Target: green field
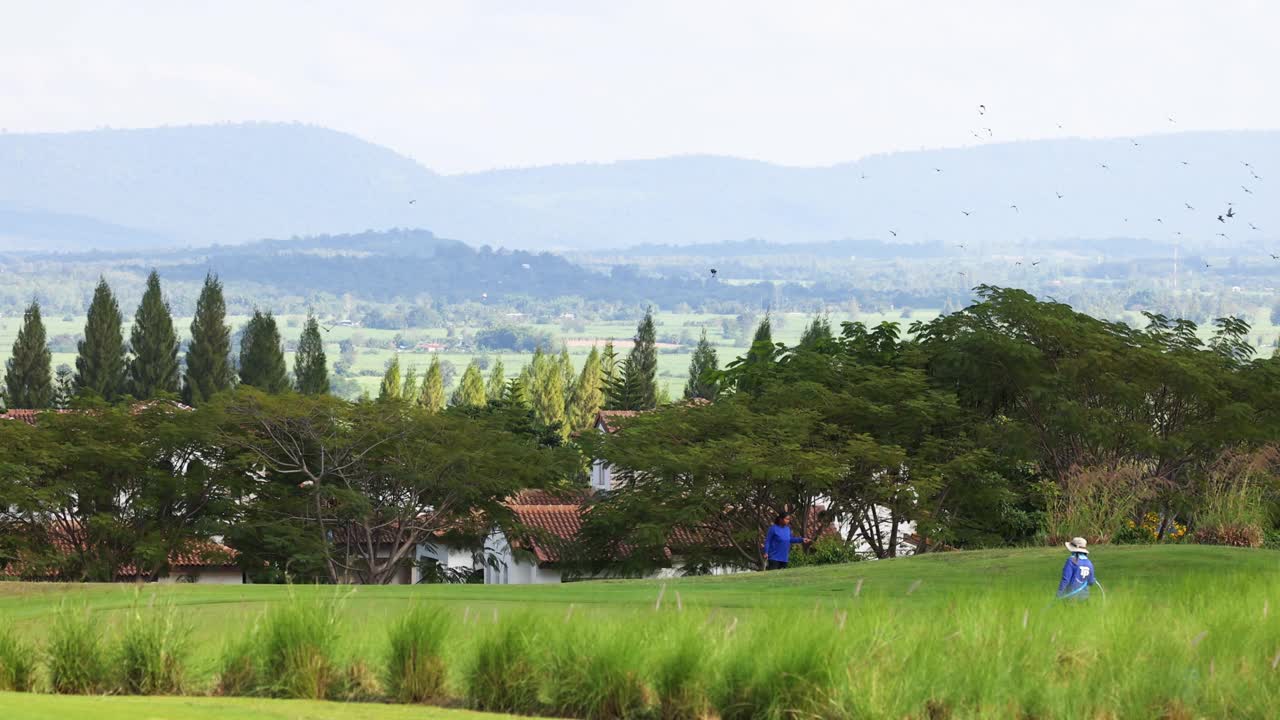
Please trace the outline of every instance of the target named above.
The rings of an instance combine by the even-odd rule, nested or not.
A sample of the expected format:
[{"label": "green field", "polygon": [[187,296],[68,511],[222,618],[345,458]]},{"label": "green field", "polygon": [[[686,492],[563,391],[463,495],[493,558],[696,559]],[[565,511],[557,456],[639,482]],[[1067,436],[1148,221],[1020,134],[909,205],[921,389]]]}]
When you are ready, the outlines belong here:
[{"label": "green field", "polygon": [[92,718],[96,720],[432,720],[495,720],[512,716],[430,707],[240,698],[166,697],[58,696],[0,692],[0,716],[17,720],[66,720],[70,718]]},{"label": "green field", "polygon": [[[1054,550],[1007,550],[938,554],[915,558],[713,578],[690,578],[668,581],[604,581],[548,586],[424,586],[402,587],[161,586],[0,584],[0,619],[38,645],[60,606],[86,607],[109,636],[132,606],[173,603],[193,627],[192,686],[211,688],[220,653],[271,606],[339,593],[341,654],[377,666],[385,649],[387,625],[417,603],[442,606],[453,620],[448,656],[452,684],[461,698],[460,671],[476,643],[498,623],[516,622],[541,632],[539,644],[552,653],[579,638],[626,638],[626,656],[640,665],[688,632],[707,640],[707,674],[741,667],[743,657],[785,677],[795,657],[820,657],[827,700],[859,717],[1271,717],[1280,696],[1280,608],[1280,552],[1185,545],[1102,547],[1093,556],[1106,591],[1080,604],[1052,600],[1065,553]],[[102,703],[102,712],[127,717],[223,717],[217,713],[238,712],[240,717],[347,717],[338,710],[276,711],[278,701],[255,701],[269,711],[184,700],[128,699]],[[33,712],[78,713],[88,700],[40,697]],[[21,708],[28,696],[0,694],[0,710]],[[403,717],[394,711],[365,708],[359,717]],[[573,654],[590,655],[590,646],[574,646]]]}]

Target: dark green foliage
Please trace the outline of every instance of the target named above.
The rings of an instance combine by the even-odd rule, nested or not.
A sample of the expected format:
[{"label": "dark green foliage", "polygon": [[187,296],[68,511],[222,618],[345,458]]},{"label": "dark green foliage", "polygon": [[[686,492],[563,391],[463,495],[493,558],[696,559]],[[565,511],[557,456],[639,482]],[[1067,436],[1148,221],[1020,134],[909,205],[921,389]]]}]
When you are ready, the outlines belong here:
[{"label": "dark green foliage", "polygon": [[289,389],[289,381],[280,337],[274,316],[269,312],[265,313],[255,310],[242,335],[239,359],[239,369],[240,383],[273,394],[283,393]]},{"label": "dark green foliage", "polygon": [[297,391],[303,394],[312,395],[327,394],[330,387],[326,357],[318,323],[314,316],[309,314],[300,339],[295,357],[294,373]]},{"label": "dark green foliage", "polygon": [[54,388],[51,377],[51,354],[47,344],[45,328],[41,316],[39,302],[33,302],[24,313],[23,322],[13,346],[13,353],[7,364],[4,385],[8,408],[19,408],[43,409],[50,406],[54,398]]},{"label": "dark green foliage", "polygon": [[158,274],[153,270],[148,277],[145,291],[137,311],[131,331],[130,348],[132,354],[128,366],[128,384],[131,394],[138,399],[150,399],[159,394],[177,394],[179,387],[178,341],[174,328],[170,308],[163,298]]},{"label": "dark green foliage", "polygon": [[608,387],[607,408],[617,410],[650,410],[657,406],[657,390],[656,379],[657,363],[656,334],[651,308],[645,314],[638,326],[633,346],[623,362],[618,373]]},{"label": "dark green foliage", "polygon": [[231,364],[231,340],[230,329],[226,324],[226,308],[221,284],[216,276],[209,274],[205,278],[191,326],[191,339],[186,356],[186,371],[184,387],[184,398],[187,403],[197,405],[204,403],[216,394],[230,389],[234,382],[234,373]]},{"label": "dark green foliage", "polygon": [[69,409],[75,397],[75,379],[74,370],[68,365],[62,364],[55,370],[54,393],[51,407],[58,409]]},{"label": "dark green foliage", "polygon": [[115,298],[105,279],[100,279],[88,310],[83,340],[79,342],[76,363],[76,385],[78,394],[89,394],[110,402],[117,400],[126,390],[125,348],[122,332],[122,316]]},{"label": "dark green foliage", "polygon": [[715,400],[719,394],[719,383],[717,378],[718,366],[718,360],[716,350],[710,343],[704,330],[691,358],[689,370],[689,377],[684,390],[684,398],[689,399],[698,398],[708,400]]}]

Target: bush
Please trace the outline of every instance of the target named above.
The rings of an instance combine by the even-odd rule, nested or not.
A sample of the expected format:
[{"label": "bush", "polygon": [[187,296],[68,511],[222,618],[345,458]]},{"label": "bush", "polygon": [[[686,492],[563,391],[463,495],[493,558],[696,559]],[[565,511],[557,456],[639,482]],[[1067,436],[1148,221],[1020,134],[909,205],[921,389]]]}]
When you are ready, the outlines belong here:
[{"label": "bush", "polygon": [[652,686],[661,720],[697,720],[708,716],[709,705],[707,676],[712,666],[710,649],[712,644],[704,622],[684,622],[668,626],[660,641],[656,645],[651,663]]},{"label": "bush", "polygon": [[636,630],[638,623],[607,622],[603,624],[593,623],[584,627],[561,628],[553,634],[548,653],[548,695],[551,713],[561,716],[599,720],[634,717],[644,709],[646,702],[646,688],[640,674],[637,649],[641,644],[641,636]]},{"label": "bush", "polygon": [[120,676],[118,685],[121,691],[128,694],[178,694],[182,692],[185,664],[191,628],[179,622],[175,608],[171,605],[156,611],[143,612],[135,605],[125,625],[118,647],[116,669]]},{"label": "bush", "polygon": [[75,609],[64,605],[59,610],[49,631],[48,648],[48,671],[50,687],[55,693],[72,694],[97,694],[107,687],[107,666],[99,633],[99,624],[93,621],[86,608]]},{"label": "bush", "polygon": [[528,618],[506,618],[477,641],[472,662],[466,671],[466,685],[467,699],[473,708],[483,711],[534,714],[539,710],[537,662],[533,655],[532,621]]},{"label": "bush", "polygon": [[18,639],[9,627],[0,628],[0,691],[16,691],[23,692],[31,690],[35,673],[34,651],[32,647]]},{"label": "bush", "polygon": [[781,720],[798,717],[819,718],[839,717],[842,713],[834,694],[838,684],[836,673],[844,669],[836,654],[835,634],[829,627],[813,623],[791,623],[784,627],[771,623],[767,628],[757,629],[750,638],[733,639],[723,657],[713,696],[720,717],[726,720]]},{"label": "bush", "polygon": [[1049,483],[1043,486],[1047,501],[1046,530],[1050,544],[1056,544],[1081,535],[1092,542],[1107,543],[1125,531],[1129,520],[1139,505],[1151,495],[1151,485],[1143,469],[1136,465],[1127,465],[1114,470],[1101,468],[1074,468],[1061,486]]},{"label": "bush", "polygon": [[400,703],[424,703],[443,697],[446,676],[443,652],[449,632],[448,616],[438,608],[417,606],[391,627],[389,634],[389,647],[386,663],[386,688],[391,697]]},{"label": "bush", "polygon": [[261,628],[258,649],[262,673],[258,678],[259,682],[270,694],[281,697],[304,699],[327,699],[336,688],[340,674],[335,661],[335,648],[337,640],[337,600],[291,598],[290,602],[278,606],[268,613]]},{"label": "bush", "polygon": [[220,669],[217,686],[217,694],[229,696],[242,696],[256,694],[259,688],[257,659],[259,642],[257,625],[225,649],[220,664]]},{"label": "bush", "polygon": [[1194,535],[1195,540],[1198,544],[1219,545],[1238,547],[1256,548],[1263,546],[1263,533],[1258,527],[1251,525],[1228,525],[1203,528],[1196,531]]},{"label": "bush", "polygon": [[790,567],[795,567],[840,564],[860,561],[864,559],[847,543],[837,535],[829,534],[821,537],[814,542],[806,552],[795,553],[791,557]]}]

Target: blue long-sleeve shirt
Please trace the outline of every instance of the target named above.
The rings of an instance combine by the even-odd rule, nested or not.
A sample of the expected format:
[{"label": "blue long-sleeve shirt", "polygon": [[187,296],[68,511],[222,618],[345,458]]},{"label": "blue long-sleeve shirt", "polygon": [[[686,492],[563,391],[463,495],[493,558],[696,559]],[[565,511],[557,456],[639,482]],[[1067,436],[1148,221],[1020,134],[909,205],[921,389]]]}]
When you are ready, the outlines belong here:
[{"label": "blue long-sleeve shirt", "polygon": [[790,545],[803,542],[803,537],[792,537],[790,526],[772,524],[767,534],[764,545],[764,550],[768,559],[779,562],[788,562]]},{"label": "blue long-sleeve shirt", "polygon": [[1089,586],[1097,582],[1093,565],[1086,555],[1072,555],[1065,563],[1059,587],[1057,593],[1059,597],[1064,597],[1069,595],[1073,597],[1087,597],[1089,593]]}]

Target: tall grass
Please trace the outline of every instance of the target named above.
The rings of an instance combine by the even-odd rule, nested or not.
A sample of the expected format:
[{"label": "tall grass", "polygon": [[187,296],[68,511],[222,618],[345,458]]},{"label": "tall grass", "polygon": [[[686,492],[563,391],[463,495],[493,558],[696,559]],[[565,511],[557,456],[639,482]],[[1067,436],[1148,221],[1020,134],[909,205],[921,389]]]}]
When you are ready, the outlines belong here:
[{"label": "tall grass", "polygon": [[34,648],[18,638],[9,627],[0,627],[0,691],[28,691],[32,689],[36,667]]},{"label": "tall grass", "polygon": [[674,620],[669,620],[661,634],[653,641],[650,658],[650,680],[658,716],[663,720],[696,720],[706,717],[710,708],[709,679],[715,665],[714,654],[719,650],[717,639],[704,619],[682,615]]},{"label": "tall grass", "polygon": [[390,628],[385,671],[385,685],[389,696],[402,703],[421,703],[443,699],[446,680],[446,667],[443,656],[450,629],[449,617],[438,607],[416,606]]},{"label": "tall grass", "polygon": [[642,652],[644,634],[657,630],[641,620],[626,622],[613,621],[602,623],[583,618],[576,623],[561,625],[548,641],[543,663],[548,709],[553,715],[594,720],[635,717],[645,710],[647,703],[647,687],[643,675],[645,670]]},{"label": "tall grass", "polygon": [[509,614],[496,624],[483,630],[481,635],[475,642],[470,663],[465,670],[465,684],[468,703],[475,709],[488,711],[533,714],[542,708],[539,700],[540,672],[544,661],[536,653],[535,636],[541,619],[531,614]]},{"label": "tall grass", "polygon": [[63,605],[59,609],[49,630],[47,653],[47,665],[49,685],[54,692],[68,694],[94,694],[105,690],[108,685],[108,668],[100,626],[90,614],[88,608]]},{"label": "tall grass", "polygon": [[135,601],[124,626],[118,645],[115,670],[119,673],[119,686],[122,692],[129,694],[180,694],[183,689],[191,628],[179,616],[173,605],[143,609]]},{"label": "tall grass", "polygon": [[294,598],[291,602],[274,607],[267,613],[258,635],[258,661],[262,670],[257,683],[274,696],[303,699],[328,699],[339,689],[341,674],[336,655],[337,643],[339,638],[337,616],[338,598],[315,597],[306,599]]}]

